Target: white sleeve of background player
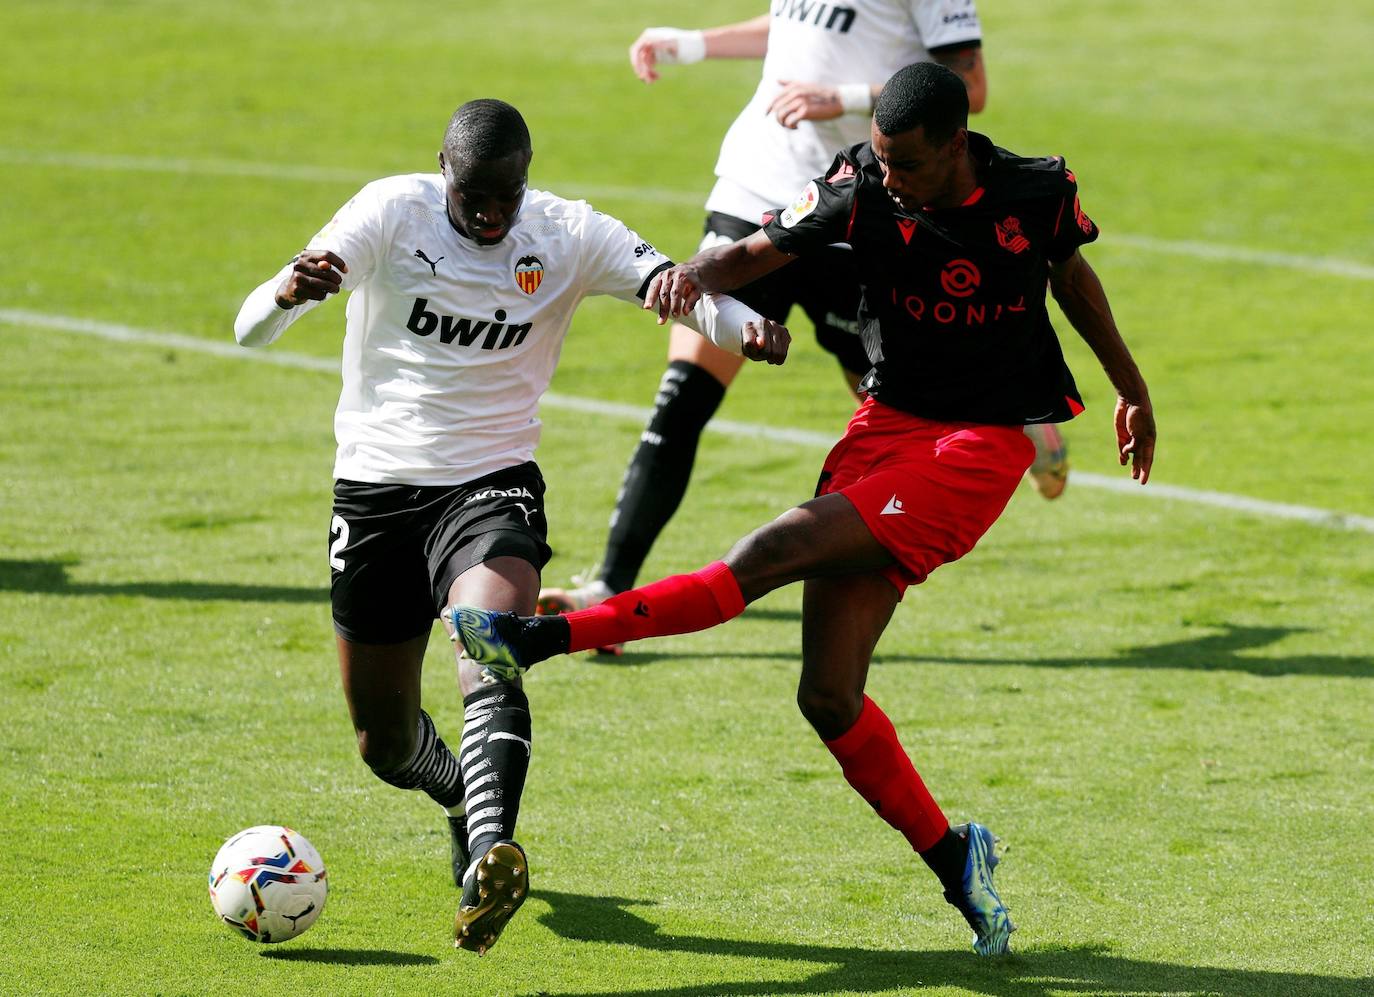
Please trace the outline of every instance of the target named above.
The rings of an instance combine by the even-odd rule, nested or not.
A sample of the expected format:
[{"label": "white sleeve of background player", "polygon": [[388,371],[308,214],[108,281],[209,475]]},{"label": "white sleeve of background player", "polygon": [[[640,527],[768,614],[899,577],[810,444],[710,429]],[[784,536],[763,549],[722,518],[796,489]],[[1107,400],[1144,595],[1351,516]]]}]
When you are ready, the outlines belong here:
[{"label": "white sleeve of background player", "polygon": [[[342,289],[350,292],[372,271],[381,251],[383,227],[382,204],[375,184],[369,184],[338,211],[326,226],[307,243],[306,251],[331,251],[344,261],[349,270],[343,274]],[[274,301],[277,291],[290,274],[294,259],[247,296],[235,322],[235,337],[241,345],[252,347],[265,346],[277,339],[293,323],[322,302],[306,301],[290,309],[283,309]]]},{"label": "white sleeve of background player", "polygon": [[912,0],[911,7],[913,17],[923,45],[927,50],[981,40],[981,26],[973,0]]},{"label": "white sleeve of background player", "polygon": [[725,294],[711,293],[702,296],[691,313],[681,317],[679,321],[706,337],[719,348],[735,355],[742,355],[745,323],[763,324],[764,318],[747,305]]}]

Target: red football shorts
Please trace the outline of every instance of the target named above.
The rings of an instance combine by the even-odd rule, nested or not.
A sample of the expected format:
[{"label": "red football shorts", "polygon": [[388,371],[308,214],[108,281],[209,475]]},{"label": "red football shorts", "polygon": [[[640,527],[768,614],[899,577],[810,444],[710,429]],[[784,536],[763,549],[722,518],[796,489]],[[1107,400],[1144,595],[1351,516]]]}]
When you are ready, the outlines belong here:
[{"label": "red football shorts", "polygon": [[937,567],[966,555],[999,517],[1034,458],[1036,448],[1020,427],[936,421],[920,418],[869,399],[863,402],[825,461],[816,496],[838,492],[852,503],[874,536],[898,561],[882,572],[900,592],[923,581]]}]

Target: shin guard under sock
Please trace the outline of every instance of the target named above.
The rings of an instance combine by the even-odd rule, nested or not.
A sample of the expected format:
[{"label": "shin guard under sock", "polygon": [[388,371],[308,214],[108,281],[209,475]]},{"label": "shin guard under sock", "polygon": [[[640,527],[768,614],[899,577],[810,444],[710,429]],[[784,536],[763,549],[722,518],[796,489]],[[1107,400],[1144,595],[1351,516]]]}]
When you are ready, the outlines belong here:
[{"label": "shin guard under sock", "polygon": [[562,616],[569,628],[569,652],[651,637],[693,632],[715,626],[739,615],[746,606],[738,584],[728,565],[717,561],[693,573],[674,576],[620,594],[594,607]]},{"label": "shin guard under sock", "polygon": [[825,743],[840,764],[845,778],[882,818],[904,835],[916,851],[923,852],[940,842],[949,828],[949,822],[931,796],[898,740],[890,720],[872,700],[864,696],[863,707],[856,723],[841,736]]},{"label": "shin guard under sock", "polygon": [[513,837],[531,752],[532,729],[527,697],[519,687],[500,683],[469,694],[464,699],[465,723],[459,757],[466,794],[469,851],[474,859],[480,858],[495,841]]}]

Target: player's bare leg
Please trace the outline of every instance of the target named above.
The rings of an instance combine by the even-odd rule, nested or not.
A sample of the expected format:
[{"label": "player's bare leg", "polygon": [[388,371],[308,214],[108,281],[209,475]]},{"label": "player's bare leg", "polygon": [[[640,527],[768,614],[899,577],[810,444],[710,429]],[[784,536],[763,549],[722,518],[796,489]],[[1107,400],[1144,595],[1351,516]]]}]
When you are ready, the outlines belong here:
[{"label": "player's bare leg", "polygon": [[456,757],[437,732],[431,719],[421,708],[421,670],[429,632],[395,644],[364,644],[337,637],[342,683],[362,758],[380,779],[401,789],[422,789],[446,810],[451,842],[451,864],[456,884],[461,885],[461,873],[468,865],[462,779]]},{"label": "player's bare leg", "polygon": [[822,740],[834,740],[852,727],[862,711],[865,685],[872,653],[897,604],[899,595],[893,585],[878,573],[806,580],[803,591],[802,642],[803,665],[797,692],[798,707]]},{"label": "player's bare leg", "polygon": [[[508,681],[459,653],[457,660],[459,684],[464,696],[465,721],[460,760],[466,791],[469,852],[474,858],[464,875],[463,895],[455,921],[455,946],[484,954],[492,945],[528,895],[529,871],[523,850],[514,840],[514,830],[531,752],[532,735],[528,704],[518,676]],[[479,564],[460,574],[449,587],[449,605],[472,605],[527,614],[533,612],[539,587],[539,573],[529,561],[508,555]],[[444,619],[445,628],[452,632],[452,620]]]},{"label": "player's bare leg", "polygon": [[[700,436],[745,360],[720,349],[694,330],[676,323],[671,327],[667,368],[659,384],[652,415],[627,466],[612,516],[599,574],[594,578],[574,577],[572,586],[543,588],[539,595],[538,613],[550,615],[588,608],[623,590],[632,587],[645,558],[678,507],[687,489]],[[609,645],[598,650],[620,654],[620,645]]]}]

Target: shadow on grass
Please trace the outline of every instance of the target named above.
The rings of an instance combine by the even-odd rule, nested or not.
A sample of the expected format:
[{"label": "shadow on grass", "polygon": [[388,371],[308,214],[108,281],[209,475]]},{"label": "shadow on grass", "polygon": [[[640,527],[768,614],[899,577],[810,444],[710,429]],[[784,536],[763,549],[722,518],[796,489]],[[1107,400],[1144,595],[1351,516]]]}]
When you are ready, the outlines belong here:
[{"label": "shadow on grass", "polygon": [[75,596],[131,596],[198,601],[224,601],[302,603],[324,603],[329,601],[329,588],[246,585],[197,582],[85,583],[72,581],[67,574],[70,564],[58,561],[25,561],[0,559],[0,592],[8,591]]},{"label": "shadow on grass", "polygon": [[1268,994],[1286,997],[1364,997],[1374,991],[1374,978],[1349,979],[1312,974],[1224,969],[1142,961],[1113,955],[1103,946],[1042,948],[999,959],[980,959],[968,951],[894,951],[832,946],[813,943],[765,942],[669,934],[626,908],[646,903],[617,897],[596,897],[539,890],[535,896],[553,908],[537,918],[557,935],[567,940],[626,945],[648,950],[790,963],[831,964],[804,979],[796,981],[794,972],[781,972],[778,979],[729,980],[678,987],[653,988],[619,987],[593,991],[549,991],[552,997],[714,997],[721,995],[831,994],[838,992],[878,993],[915,987],[956,986],[994,997],[1049,997],[1066,993],[1152,995],[1200,994],[1245,997]]},{"label": "shadow on grass", "polygon": [[1275,658],[1246,657],[1239,653],[1268,646],[1291,634],[1311,632],[1310,628],[1275,626],[1240,626],[1221,623],[1207,627],[1215,633],[1164,643],[1124,649],[1117,656],[1096,658],[1072,657],[1024,659],[987,657],[946,657],[923,659],[880,658],[883,663],[930,661],[960,664],[1020,664],[1051,668],[1102,667],[1160,668],[1206,671],[1240,671],[1267,676],[1301,674],[1374,678],[1374,657],[1367,655],[1299,655]]},{"label": "shadow on grass", "polygon": [[[1241,653],[1266,647],[1291,634],[1310,632],[1310,628],[1275,626],[1240,626],[1222,623],[1206,628],[1215,632],[1170,642],[1123,649],[1118,655],[1095,657],[1057,657],[1035,658],[1011,655],[999,657],[929,656],[875,654],[874,666],[925,664],[1010,665],[1052,668],[1125,668],[1244,672],[1258,676],[1305,675],[1374,678],[1374,655],[1298,655],[1274,658],[1246,656]],[[733,660],[786,660],[800,663],[799,651],[743,651],[715,654],[682,653],[660,654],[649,650],[651,643],[632,644],[623,656],[596,655],[589,660],[599,665],[645,665],[663,659],[727,658]]]},{"label": "shadow on grass", "polygon": [[284,961],[301,962],[314,962],[341,965],[387,965],[402,966],[438,964],[439,960],[435,956],[381,949],[302,948],[298,949],[270,949],[262,952],[260,957]]}]

